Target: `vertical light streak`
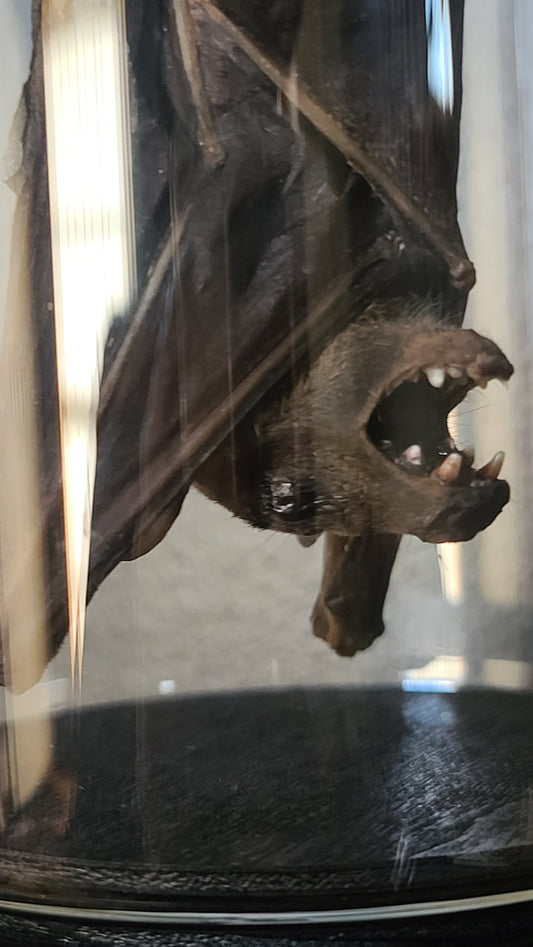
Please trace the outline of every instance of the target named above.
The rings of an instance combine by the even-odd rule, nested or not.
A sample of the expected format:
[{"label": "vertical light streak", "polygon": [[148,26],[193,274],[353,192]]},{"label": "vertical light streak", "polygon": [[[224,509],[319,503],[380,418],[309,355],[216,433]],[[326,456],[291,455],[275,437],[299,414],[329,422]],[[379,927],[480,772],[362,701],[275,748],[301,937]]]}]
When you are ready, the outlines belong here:
[{"label": "vertical light streak", "polygon": [[426,28],[428,40],[427,69],[429,91],[443,112],[452,113],[454,105],[454,86],[453,49],[451,39],[451,26],[449,0],[426,0]]},{"label": "vertical light streak", "polygon": [[105,338],[112,318],[126,310],[134,294],[136,283],[127,65],[124,0],[42,0],[44,71],[56,338],[64,500],[66,559],[72,675],[81,681],[91,517],[96,461],[96,418]]},{"label": "vertical light streak", "polygon": [[5,327],[0,356],[0,455],[2,459],[0,483],[0,622],[1,646],[6,682],[10,688],[4,691],[6,726],[0,749],[0,794],[15,808],[28,798],[42,779],[50,762],[51,730],[46,692],[31,685],[40,678],[47,663],[46,625],[46,591],[43,570],[43,547],[36,405],[37,396],[33,360],[34,341],[32,331],[29,262],[30,258],[29,201],[27,192],[23,191],[19,197],[12,235],[11,269],[8,287]]},{"label": "vertical light streak", "polygon": [[[442,592],[447,602],[456,605],[461,604],[464,599],[463,564],[463,551],[461,543],[443,543],[438,545],[438,560]],[[456,412],[452,411],[448,417],[448,429],[454,442],[458,443],[458,422]]]},{"label": "vertical light streak", "polygon": [[438,546],[438,558],[442,592],[447,602],[454,605],[461,604],[464,600],[463,569],[463,558],[462,547],[460,543],[443,543]]},{"label": "vertical light streak", "polygon": [[494,523],[474,541],[480,592],[484,601],[513,609],[518,601],[530,602],[528,519],[522,512],[530,506],[529,456],[525,450],[528,412],[524,408],[531,396],[528,360],[531,350],[528,327],[523,320],[523,232],[520,224],[524,198],[520,170],[523,160],[513,107],[516,76],[511,68],[513,19],[498,0],[471,0],[465,5],[461,145],[459,188],[460,223],[470,255],[476,263],[477,285],[469,299],[467,316],[469,327],[495,340],[515,365],[516,372],[505,391],[493,381],[482,400],[491,407],[471,414],[477,464],[483,464],[499,449],[507,454],[502,475],[511,485],[511,501]]}]

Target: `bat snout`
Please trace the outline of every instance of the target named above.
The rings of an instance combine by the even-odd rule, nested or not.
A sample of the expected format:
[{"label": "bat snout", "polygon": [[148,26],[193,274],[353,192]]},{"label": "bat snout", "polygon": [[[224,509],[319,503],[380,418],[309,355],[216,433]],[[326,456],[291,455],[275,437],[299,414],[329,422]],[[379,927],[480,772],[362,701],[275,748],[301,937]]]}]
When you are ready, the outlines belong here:
[{"label": "bat snout", "polygon": [[490,524],[509,500],[509,485],[499,478],[505,455],[499,450],[483,467],[475,468],[473,450],[457,446],[448,428],[448,415],[474,387],[484,389],[492,379],[508,380],[514,369],[496,344],[472,331],[438,326],[424,312],[408,321],[392,323],[380,320],[350,326],[331,343],[267,430],[268,452],[272,465],[267,478],[270,491],[270,528],[306,533],[324,530],[355,536],[368,529],[400,535],[409,533],[429,542],[465,541]]}]

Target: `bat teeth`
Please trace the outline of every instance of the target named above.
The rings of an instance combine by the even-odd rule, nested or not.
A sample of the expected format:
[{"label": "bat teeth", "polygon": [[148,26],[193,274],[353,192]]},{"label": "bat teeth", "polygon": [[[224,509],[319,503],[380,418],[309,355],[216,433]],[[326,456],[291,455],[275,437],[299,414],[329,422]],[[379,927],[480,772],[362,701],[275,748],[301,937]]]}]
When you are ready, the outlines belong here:
[{"label": "bat teeth", "polygon": [[456,481],[461,471],[462,463],[462,456],[458,453],[455,452],[448,455],[440,466],[433,471],[431,476],[438,479],[442,482],[447,484]]},{"label": "bat teeth", "polygon": [[422,466],[423,460],[423,456],[421,446],[417,444],[413,444],[404,451],[401,456],[406,462],[413,466]]},{"label": "bat teeth", "polygon": [[460,367],[455,365],[449,365],[446,370],[447,375],[452,379],[465,385],[468,381],[468,377]]},{"label": "bat teeth", "polygon": [[444,369],[439,367],[432,367],[425,370],[426,375],[430,384],[435,388],[442,388],[445,380],[446,374]]},{"label": "bat teeth", "polygon": [[505,453],[502,451],[498,451],[488,463],[478,470],[476,472],[476,477],[481,480],[496,480],[501,472],[505,458]]}]

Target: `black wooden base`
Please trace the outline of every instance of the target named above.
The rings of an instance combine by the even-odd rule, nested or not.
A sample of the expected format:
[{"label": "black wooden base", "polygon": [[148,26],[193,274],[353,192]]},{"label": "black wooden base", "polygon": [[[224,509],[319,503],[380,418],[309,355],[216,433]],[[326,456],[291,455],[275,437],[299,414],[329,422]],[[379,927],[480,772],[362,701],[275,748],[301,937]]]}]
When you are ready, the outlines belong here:
[{"label": "black wooden base", "polygon": [[[99,911],[246,912],[325,911],[412,905],[413,915],[423,902],[478,898],[533,889],[533,820],[530,788],[533,784],[533,696],[480,690],[453,694],[406,694],[396,690],[328,688],[198,696],[137,705],[113,705],[57,718],[54,763],[47,782],[22,811],[12,813],[0,844],[0,899]],[[219,947],[330,944],[530,944],[533,915],[529,904],[488,910],[399,921],[377,920],[354,925],[340,934],[321,928],[272,929],[263,939],[256,932],[195,934],[154,927],[113,927],[104,912],[101,932],[79,919],[69,924],[5,914],[0,920],[0,944],[215,944]]]}]

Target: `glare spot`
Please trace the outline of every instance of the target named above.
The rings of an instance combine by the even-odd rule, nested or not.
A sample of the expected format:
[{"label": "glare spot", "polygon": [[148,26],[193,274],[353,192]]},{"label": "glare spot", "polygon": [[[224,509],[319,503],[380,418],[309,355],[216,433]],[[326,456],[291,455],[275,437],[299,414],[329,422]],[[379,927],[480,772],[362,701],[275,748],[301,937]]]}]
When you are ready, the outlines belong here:
[{"label": "glare spot", "polygon": [[430,93],[443,112],[452,113],[454,105],[454,81],[453,58],[449,0],[426,0],[426,26],[428,41],[428,82]]},{"label": "glare spot", "polygon": [[436,657],[423,667],[408,669],[404,673],[401,684],[402,690],[406,692],[418,692],[453,693],[457,691],[466,680],[468,668],[463,656],[448,655]]},{"label": "glare spot", "polygon": [[174,694],[177,689],[177,685],[175,680],[166,679],[160,681],[158,687],[158,691],[160,695],[167,695]]}]

